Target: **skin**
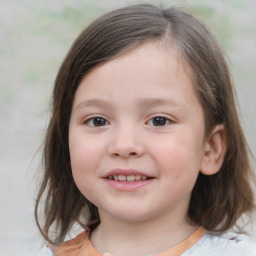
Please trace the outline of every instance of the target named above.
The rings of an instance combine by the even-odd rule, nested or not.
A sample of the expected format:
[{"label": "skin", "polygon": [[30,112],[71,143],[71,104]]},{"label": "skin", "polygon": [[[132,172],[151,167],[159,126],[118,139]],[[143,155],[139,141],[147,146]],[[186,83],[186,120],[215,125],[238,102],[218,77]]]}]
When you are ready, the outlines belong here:
[{"label": "skin", "polygon": [[[173,50],[160,43],[146,43],[96,68],[83,79],[76,92],[71,115],[69,131],[69,142],[72,170],[74,179],[78,188],[85,197],[98,207],[101,223],[91,234],[91,242],[101,254],[108,252],[115,256],[138,255],[142,256],[159,253],[177,244],[185,239],[197,228],[189,221],[187,214],[190,196],[200,170],[205,174],[210,175],[218,171],[222,163],[225,150],[224,127],[220,126],[215,127],[209,137],[205,140],[205,131],[203,110],[197,98],[194,88],[189,79],[179,67],[179,58]],[[135,189],[131,189],[130,184],[121,188],[115,182],[114,187],[106,177],[115,168],[119,168],[129,176],[135,169],[151,179]]]}]

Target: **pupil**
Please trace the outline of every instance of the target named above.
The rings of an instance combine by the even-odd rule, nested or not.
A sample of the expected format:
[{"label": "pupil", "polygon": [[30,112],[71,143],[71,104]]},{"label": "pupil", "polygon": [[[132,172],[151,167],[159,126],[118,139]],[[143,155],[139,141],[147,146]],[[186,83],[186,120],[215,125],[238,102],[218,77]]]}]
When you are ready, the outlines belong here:
[{"label": "pupil", "polygon": [[94,118],[93,123],[95,126],[104,126],[106,124],[106,120],[102,118],[98,117],[100,118]]},{"label": "pupil", "polygon": [[153,119],[153,124],[156,126],[162,126],[166,124],[166,119],[162,117],[157,117]]}]

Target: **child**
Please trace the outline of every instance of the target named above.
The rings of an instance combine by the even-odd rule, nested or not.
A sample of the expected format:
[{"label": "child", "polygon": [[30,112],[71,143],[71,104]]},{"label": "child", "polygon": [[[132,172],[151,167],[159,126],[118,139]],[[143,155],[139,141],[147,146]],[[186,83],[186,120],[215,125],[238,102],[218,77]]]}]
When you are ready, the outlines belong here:
[{"label": "child", "polygon": [[[235,226],[242,215],[253,210],[253,194],[250,181],[254,178],[248,156],[248,148],[236,111],[233,88],[227,65],[219,46],[204,25],[188,13],[174,8],[163,10],[150,5],[136,5],[113,11],[97,19],[82,32],[72,46],[58,73],[53,93],[52,114],[46,136],[44,148],[44,177],[39,191],[35,210],[37,223],[42,234],[49,243],[49,255],[69,256],[78,255],[83,256],[102,255],[107,252],[114,256],[183,255],[254,255],[247,243],[220,237],[224,232]],[[85,230],[72,240],[62,242],[73,225],[79,223]],[[39,224],[39,204],[44,196],[44,224]]]}]

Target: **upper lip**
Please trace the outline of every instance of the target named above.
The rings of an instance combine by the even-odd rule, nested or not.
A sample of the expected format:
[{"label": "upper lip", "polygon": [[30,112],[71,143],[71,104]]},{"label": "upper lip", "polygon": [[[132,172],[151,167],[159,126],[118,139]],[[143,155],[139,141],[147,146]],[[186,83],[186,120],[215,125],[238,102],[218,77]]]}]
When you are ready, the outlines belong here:
[{"label": "upper lip", "polygon": [[127,176],[132,175],[138,175],[142,176],[151,177],[151,176],[143,172],[133,169],[129,169],[115,168],[117,169],[113,169],[110,171],[105,175],[104,174],[104,178],[106,178],[110,176],[119,175],[123,175]]}]

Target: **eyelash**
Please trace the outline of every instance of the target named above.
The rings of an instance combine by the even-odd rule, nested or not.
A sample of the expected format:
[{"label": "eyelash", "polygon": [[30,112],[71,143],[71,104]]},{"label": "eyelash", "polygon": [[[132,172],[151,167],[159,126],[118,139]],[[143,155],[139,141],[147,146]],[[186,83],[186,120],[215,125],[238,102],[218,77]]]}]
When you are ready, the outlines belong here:
[{"label": "eyelash", "polygon": [[[164,116],[158,115],[160,116],[155,116],[150,119],[146,122],[148,124],[155,127],[161,127],[169,125],[171,123],[173,123],[173,119],[172,121],[171,119]],[[154,121],[164,121],[164,122],[161,126],[161,122],[160,125],[155,125],[156,123],[154,125]],[[153,123],[151,124],[148,123]]]},{"label": "eyelash", "polygon": [[[146,124],[152,126],[157,127],[161,127],[169,125],[171,123],[173,123],[173,120],[164,116],[158,115],[160,116],[157,116],[153,117],[146,122]],[[83,122],[85,124],[92,127],[101,127],[106,126],[110,124],[106,119],[100,116],[95,116],[87,119]],[[98,122],[98,125],[95,123]],[[155,122],[159,122],[158,124]]]},{"label": "eyelash", "polygon": [[[105,124],[109,125],[109,122],[107,121],[108,120],[100,116],[95,116],[93,117],[88,118],[82,123],[92,127],[102,127],[107,125]],[[101,125],[95,125],[96,120],[97,121],[101,121],[99,122],[103,123],[103,125],[99,124]]]}]

